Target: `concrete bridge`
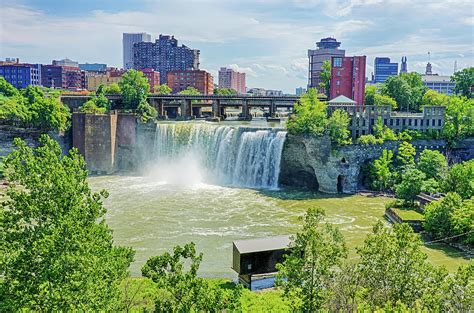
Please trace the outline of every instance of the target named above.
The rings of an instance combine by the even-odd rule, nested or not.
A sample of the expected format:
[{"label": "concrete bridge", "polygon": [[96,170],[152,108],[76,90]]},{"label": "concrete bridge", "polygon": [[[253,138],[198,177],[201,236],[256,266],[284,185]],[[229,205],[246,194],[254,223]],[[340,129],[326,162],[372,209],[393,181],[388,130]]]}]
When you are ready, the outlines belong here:
[{"label": "concrete bridge", "polygon": [[[202,108],[210,108],[212,113],[212,117],[226,118],[226,108],[237,108],[241,110],[239,117],[241,119],[251,119],[250,109],[257,107],[267,110],[267,117],[275,117],[279,108],[289,111],[293,110],[295,103],[299,100],[300,96],[259,96],[237,95],[163,95],[149,94],[148,101],[152,106],[156,108],[160,117],[167,117],[174,118],[179,117],[184,119],[202,116]],[[72,109],[76,109],[92,97],[87,95],[61,95],[61,101]],[[122,95],[105,95],[113,104],[118,105],[122,102]]]}]

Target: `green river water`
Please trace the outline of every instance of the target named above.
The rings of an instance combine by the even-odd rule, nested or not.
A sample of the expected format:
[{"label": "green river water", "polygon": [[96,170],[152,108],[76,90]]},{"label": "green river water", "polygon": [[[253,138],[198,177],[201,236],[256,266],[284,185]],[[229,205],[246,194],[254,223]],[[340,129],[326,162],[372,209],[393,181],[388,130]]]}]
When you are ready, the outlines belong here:
[{"label": "green river water", "polygon": [[[358,195],[345,196],[341,195],[336,196],[320,194],[296,190],[281,190],[271,191],[225,187],[205,184],[195,181],[182,182],[173,185],[150,177],[126,176],[90,177],[89,182],[94,190],[107,189],[111,195],[104,203],[107,210],[107,222],[113,230],[116,244],[133,247],[136,251],[135,260],[131,267],[132,276],[139,276],[141,267],[149,257],[171,250],[173,246],[193,241],[197,246],[198,251],[205,253],[199,274],[206,277],[235,278],[236,274],[231,270],[232,250],[232,240],[245,239],[295,233],[301,225],[298,219],[309,207],[320,207],[325,209],[329,221],[339,226],[343,233],[350,249],[350,258],[356,257],[355,247],[362,244],[365,237],[371,230],[372,225],[378,220],[383,219],[384,205],[390,199],[379,197],[369,197]],[[431,246],[424,249],[433,263],[446,266],[452,272],[460,265],[469,262],[459,252],[444,246]]]}]

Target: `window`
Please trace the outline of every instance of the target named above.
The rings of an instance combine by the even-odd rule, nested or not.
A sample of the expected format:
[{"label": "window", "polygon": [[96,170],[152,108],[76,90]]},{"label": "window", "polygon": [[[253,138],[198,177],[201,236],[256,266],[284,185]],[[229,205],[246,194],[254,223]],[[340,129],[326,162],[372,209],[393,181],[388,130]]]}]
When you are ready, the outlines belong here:
[{"label": "window", "polygon": [[342,58],[336,57],[334,58],[333,59],[333,67],[342,67]]},{"label": "window", "polygon": [[438,120],[438,126],[441,126],[442,122],[441,120],[442,119]]},{"label": "window", "polygon": [[396,121],[396,126],[399,126],[400,124],[400,119],[397,118]]},{"label": "window", "polygon": [[340,86],[340,81],[338,79],[336,82],[336,86]]},{"label": "window", "polygon": [[341,76],[341,72],[339,69],[336,74],[337,76]]},{"label": "window", "polygon": [[420,126],[423,126],[424,120],[420,120]]}]

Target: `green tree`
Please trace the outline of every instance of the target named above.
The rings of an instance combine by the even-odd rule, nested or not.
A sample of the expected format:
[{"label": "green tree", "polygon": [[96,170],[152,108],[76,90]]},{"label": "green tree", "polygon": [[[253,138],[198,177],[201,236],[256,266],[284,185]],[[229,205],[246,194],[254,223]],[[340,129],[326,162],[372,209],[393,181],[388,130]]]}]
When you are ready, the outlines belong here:
[{"label": "green tree", "polygon": [[378,190],[384,191],[391,187],[392,181],[392,174],[393,152],[390,150],[383,150],[382,154],[379,159],[374,160],[372,168],[373,179],[372,183],[372,187]]},{"label": "green tree", "polygon": [[61,311],[78,310],[83,311],[114,310],[120,297],[118,286],[121,280],[128,276],[127,269],[133,258],[133,250],[113,245],[112,232],[104,222],[105,209],[102,204],[102,198],[107,196],[107,192],[92,193],[86,181],[87,177],[84,160],[74,148],[68,155],[63,155],[58,143],[43,134],[38,148],[32,149],[19,139],[14,140],[15,149],[5,160],[5,174],[10,186],[7,192],[7,200],[0,204],[1,210],[0,216],[1,234],[0,246],[1,270],[0,290],[2,295],[0,311]]},{"label": "green tree", "polygon": [[167,95],[171,94],[172,90],[167,84],[162,84],[158,86],[155,86],[155,94],[162,95]]},{"label": "green tree", "polygon": [[399,146],[397,152],[397,156],[396,158],[400,166],[410,166],[414,165],[415,160],[416,150],[412,144],[408,142],[404,141]]},{"label": "green tree", "polygon": [[360,260],[357,266],[360,277],[360,283],[362,287],[360,295],[369,306],[371,311],[377,308],[381,308],[388,304],[393,306],[400,302],[410,307],[414,307],[416,303],[431,295],[447,275],[444,269],[433,267],[427,260],[427,256],[421,249],[422,242],[407,223],[395,224],[393,229],[384,226],[380,221],[373,227],[373,233],[366,238],[362,247],[357,248],[357,252],[360,256]]},{"label": "green tree", "polygon": [[378,91],[378,87],[375,85],[367,85],[365,89],[365,93],[364,102],[365,105],[374,105],[375,103],[375,95],[376,95]]},{"label": "green tree", "polygon": [[221,95],[228,96],[237,95],[237,91],[231,88],[215,88],[213,93],[216,95]]},{"label": "green tree", "polygon": [[157,114],[157,110],[153,107],[146,101],[142,101],[137,108],[137,113],[140,117],[142,121],[143,122],[147,122],[148,120],[156,118],[158,113]]},{"label": "green tree", "polygon": [[376,94],[374,96],[374,105],[381,106],[391,106],[393,110],[397,109],[398,107],[397,102],[391,97],[386,95]]},{"label": "green tree", "polygon": [[7,82],[5,78],[0,76],[0,94],[1,94],[7,97],[17,96],[20,94],[19,92],[14,86]]},{"label": "green tree", "polygon": [[379,117],[376,122],[373,128],[374,136],[379,139],[381,139],[382,142],[388,140],[397,140],[397,137],[393,131],[393,130],[388,127],[389,126],[384,125],[381,117]]},{"label": "green tree", "polygon": [[447,177],[443,184],[443,188],[445,192],[455,192],[459,194],[463,199],[468,199],[474,196],[474,160],[470,160],[464,162],[453,165],[450,169]]},{"label": "green tree", "polygon": [[458,194],[454,193],[448,193],[443,199],[436,201],[432,202],[425,207],[425,219],[424,228],[429,232],[436,238],[442,238],[451,236],[453,233],[453,229],[451,223],[451,214],[456,210],[460,209],[463,205],[462,198]]},{"label": "green tree", "polygon": [[474,296],[474,261],[471,260],[471,262],[464,266],[460,266],[454,275],[449,275],[446,279],[441,290],[443,297],[443,306],[440,311],[449,312],[469,312],[473,310]]},{"label": "green tree", "polygon": [[95,102],[93,99],[86,101],[84,104],[79,107],[79,111],[84,113],[99,114],[104,114],[106,111],[106,109],[101,107],[98,107]]},{"label": "green tree", "polygon": [[401,182],[396,185],[395,192],[397,197],[404,200],[409,203],[413,204],[415,196],[417,196],[421,191],[423,183],[426,178],[425,174],[419,170],[412,168],[407,168],[401,175]]},{"label": "green tree", "polygon": [[312,88],[301,97],[299,102],[294,107],[295,114],[290,117],[287,122],[287,129],[292,134],[306,134],[321,135],[325,132],[327,125],[327,116],[326,105],[318,99],[318,95],[316,89]]},{"label": "green tree", "polygon": [[446,159],[444,155],[438,151],[434,150],[425,149],[420,153],[417,164],[417,168],[424,173],[428,179],[433,178],[439,181],[445,178],[447,174],[448,170],[448,164]]},{"label": "green tree", "polygon": [[474,78],[474,67],[470,67],[464,69],[460,71],[455,72],[451,77],[451,81],[453,81],[456,83],[455,92],[457,94],[461,94],[461,95],[469,98],[473,98],[473,94]]},{"label": "green tree", "polygon": [[289,299],[294,310],[300,310],[306,312],[314,312],[321,309],[327,300],[331,292],[328,288],[331,280],[335,275],[338,267],[346,256],[347,252],[343,237],[338,228],[327,223],[323,223],[325,214],[323,210],[317,208],[308,210],[304,218],[303,229],[292,238],[290,246],[292,248],[282,264],[277,265],[279,270],[278,277],[278,284],[283,285],[284,296]]},{"label": "green tree", "polygon": [[[160,312],[220,312],[224,310],[238,310],[240,307],[240,301],[241,287],[237,287],[233,291],[225,290],[218,286],[212,285],[206,280],[197,276],[198,270],[203,257],[202,252],[197,256],[194,243],[190,243],[182,247],[177,245],[174,249],[173,254],[166,252],[163,255],[150,258],[142,268],[142,275],[151,279],[156,283],[161,292],[157,297],[155,304],[155,311]],[[189,270],[184,269],[186,264],[189,264]]]},{"label": "green tree", "polygon": [[463,97],[459,97],[451,96],[447,103],[445,117],[446,121],[444,125],[443,132],[444,136],[449,140],[454,142],[470,136],[474,136],[474,99],[468,99]]},{"label": "green tree", "polygon": [[321,83],[320,81],[319,86],[319,87],[325,91],[325,96],[329,97],[330,88],[331,70],[331,61],[327,60],[323,62],[322,66],[322,70],[320,74]]},{"label": "green tree", "polygon": [[329,131],[329,135],[332,141],[338,143],[336,144],[342,145],[351,143],[350,132],[349,128],[350,118],[348,113],[344,110],[336,109],[333,113],[328,120],[327,126]]},{"label": "green tree", "polygon": [[113,83],[105,87],[105,89],[104,93],[106,94],[110,94],[117,95],[121,94],[121,90],[119,85],[117,83]]},{"label": "green tree", "polygon": [[416,73],[403,73],[398,76],[392,76],[388,78],[384,84],[381,89],[381,93],[394,99],[400,108],[400,110],[408,110],[418,111],[420,107],[424,93],[426,89],[424,86],[420,75]]},{"label": "green tree", "polygon": [[199,95],[201,94],[198,89],[195,88],[191,86],[188,86],[187,88],[179,92],[178,94],[183,95]]},{"label": "green tree", "polygon": [[126,72],[122,77],[122,79],[119,83],[119,86],[122,93],[123,103],[125,109],[130,109],[134,110],[144,101],[146,101],[147,97],[150,87],[147,79],[142,72],[131,69]]},{"label": "green tree", "polygon": [[422,101],[422,105],[425,106],[446,106],[449,101],[449,96],[439,93],[438,92],[434,90],[428,89],[423,96]]}]

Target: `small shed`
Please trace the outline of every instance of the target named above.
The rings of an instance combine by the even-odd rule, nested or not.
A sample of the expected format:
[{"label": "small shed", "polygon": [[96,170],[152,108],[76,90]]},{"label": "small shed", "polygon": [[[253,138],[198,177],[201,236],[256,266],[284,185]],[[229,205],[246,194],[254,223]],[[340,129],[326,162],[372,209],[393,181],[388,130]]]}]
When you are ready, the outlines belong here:
[{"label": "small shed", "polygon": [[273,286],[275,273],[277,273],[276,264],[283,262],[285,253],[287,255],[290,242],[290,235],[272,237],[246,240],[238,240],[233,242],[233,268],[237,273],[241,282],[252,290],[257,290],[252,287],[252,282],[259,281],[257,289],[269,288]]}]

